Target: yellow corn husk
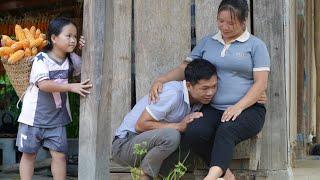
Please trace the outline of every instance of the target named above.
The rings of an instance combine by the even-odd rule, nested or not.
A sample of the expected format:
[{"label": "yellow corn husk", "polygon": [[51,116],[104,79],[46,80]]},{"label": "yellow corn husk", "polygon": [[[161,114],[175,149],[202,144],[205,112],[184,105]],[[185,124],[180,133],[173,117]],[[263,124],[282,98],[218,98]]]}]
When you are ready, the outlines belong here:
[{"label": "yellow corn husk", "polygon": [[36,40],[32,41],[30,41],[30,45],[31,49],[33,47],[39,47],[42,43],[44,39],[41,37],[37,38]]},{"label": "yellow corn husk", "polygon": [[30,28],[30,32],[33,36],[34,39],[36,31],[36,30],[35,26],[33,26]]},{"label": "yellow corn husk", "polygon": [[25,57],[29,57],[33,54],[32,53],[30,48],[26,48],[25,51]]},{"label": "yellow corn husk", "polygon": [[22,59],[23,58],[25,53],[24,54],[24,50],[18,50],[18,51],[14,53],[9,57],[8,62],[13,64]]},{"label": "yellow corn husk", "polygon": [[41,30],[38,28],[35,33],[35,37],[34,35],[35,39],[39,38],[40,34],[41,34]]},{"label": "yellow corn husk", "polygon": [[41,50],[48,44],[48,40],[44,40],[43,42],[42,40],[42,44],[37,48],[40,50]]},{"label": "yellow corn husk", "polygon": [[26,28],[24,29],[23,29],[26,39],[30,41],[30,42],[34,40],[34,35],[32,35],[32,33]]},{"label": "yellow corn husk", "polygon": [[34,56],[38,53],[38,49],[36,47],[32,47],[31,52],[32,56]]},{"label": "yellow corn husk", "polygon": [[12,51],[15,51],[23,49],[23,45],[24,41],[20,41],[18,42],[17,42],[12,45],[11,44],[11,48],[14,50]]},{"label": "yellow corn husk", "polygon": [[17,41],[12,40],[9,36],[5,35],[2,35],[1,44],[3,46],[8,46],[9,47]]},{"label": "yellow corn husk", "polygon": [[21,26],[17,24],[16,23],[15,30],[16,38],[20,41],[27,39],[26,38],[23,30]]},{"label": "yellow corn husk", "polygon": [[38,36],[44,39],[46,39],[46,35],[43,33],[42,33]]},{"label": "yellow corn husk", "polygon": [[9,55],[15,51],[10,47],[0,47],[0,56],[2,57],[6,55]]}]

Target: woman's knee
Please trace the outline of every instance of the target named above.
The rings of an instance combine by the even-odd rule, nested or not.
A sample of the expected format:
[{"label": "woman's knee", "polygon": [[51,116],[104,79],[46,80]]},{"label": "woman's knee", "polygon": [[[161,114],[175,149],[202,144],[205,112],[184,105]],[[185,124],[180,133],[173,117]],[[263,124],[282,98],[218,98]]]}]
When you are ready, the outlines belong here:
[{"label": "woman's knee", "polygon": [[199,140],[199,138],[205,141],[210,141],[212,138],[214,134],[214,129],[209,127],[205,128],[200,128],[189,126],[185,132],[184,131],[183,137],[183,141],[187,141],[189,143],[198,142]]},{"label": "woman's knee", "polygon": [[218,127],[216,135],[216,139],[222,139],[230,141],[236,141],[238,136],[239,135],[237,130],[230,124],[234,122],[226,122],[222,124]]}]

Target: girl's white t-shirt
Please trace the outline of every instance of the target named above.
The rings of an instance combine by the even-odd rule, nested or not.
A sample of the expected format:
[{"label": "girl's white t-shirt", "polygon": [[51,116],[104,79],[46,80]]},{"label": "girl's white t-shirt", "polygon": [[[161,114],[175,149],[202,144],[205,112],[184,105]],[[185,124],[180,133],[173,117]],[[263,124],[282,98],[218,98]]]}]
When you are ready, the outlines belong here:
[{"label": "girl's white t-shirt", "polygon": [[[47,80],[52,80],[57,83],[64,84],[68,84],[68,78],[70,71],[69,60],[66,58],[63,62],[59,62],[49,57],[47,53],[41,52],[34,57],[30,78],[30,85],[26,91],[23,100],[23,104],[21,113],[19,117],[18,122],[26,124],[32,126],[44,128],[51,128],[55,127],[64,126],[71,122],[71,115],[69,105],[68,96],[67,92],[54,92],[50,93],[46,92],[40,90],[37,85],[40,81]],[[81,71],[81,58],[77,55],[75,53],[71,53],[70,56],[73,63],[73,75],[76,76],[80,75]]]}]

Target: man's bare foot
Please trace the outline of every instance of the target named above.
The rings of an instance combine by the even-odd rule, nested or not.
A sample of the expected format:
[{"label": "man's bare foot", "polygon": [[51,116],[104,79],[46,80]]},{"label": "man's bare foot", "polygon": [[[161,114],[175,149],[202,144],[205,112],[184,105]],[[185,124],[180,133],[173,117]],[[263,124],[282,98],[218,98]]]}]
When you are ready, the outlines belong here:
[{"label": "man's bare foot", "polygon": [[224,176],[223,177],[224,180],[236,180],[235,176],[234,175],[229,168],[228,168]]}]

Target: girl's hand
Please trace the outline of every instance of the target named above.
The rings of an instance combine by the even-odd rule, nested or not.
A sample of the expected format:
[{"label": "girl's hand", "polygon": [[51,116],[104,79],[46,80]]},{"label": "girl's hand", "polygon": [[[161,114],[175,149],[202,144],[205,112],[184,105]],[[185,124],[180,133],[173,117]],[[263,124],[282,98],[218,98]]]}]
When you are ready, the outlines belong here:
[{"label": "girl's hand", "polygon": [[90,80],[91,79],[88,79],[80,83],[71,83],[70,86],[70,91],[78,94],[82,96],[82,97],[86,97],[87,94],[89,94],[91,93],[87,90],[92,87],[92,84],[89,84]]},{"label": "girl's hand", "polygon": [[152,103],[154,103],[158,101],[159,99],[159,93],[161,93],[162,92],[163,84],[161,81],[156,80],[152,85],[152,86],[149,92],[149,101]]},{"label": "girl's hand", "polygon": [[221,120],[221,122],[227,122],[232,119],[233,122],[242,112],[244,110],[236,105],[235,105],[233,106],[232,106],[226,109],[223,114]]},{"label": "girl's hand", "polygon": [[84,36],[80,36],[79,43],[79,50],[82,50],[83,46],[84,48],[85,42]]}]

